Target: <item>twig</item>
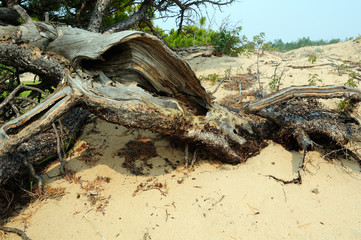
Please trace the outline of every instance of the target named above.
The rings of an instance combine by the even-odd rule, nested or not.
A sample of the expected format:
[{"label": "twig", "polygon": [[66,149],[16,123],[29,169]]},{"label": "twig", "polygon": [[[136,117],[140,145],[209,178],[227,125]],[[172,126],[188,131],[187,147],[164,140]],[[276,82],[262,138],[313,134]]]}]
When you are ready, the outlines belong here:
[{"label": "twig", "polygon": [[102,236],[102,239],[105,239],[95,226],[92,224],[90,220],[86,214],[92,210],[94,209],[92,208],[88,210],[83,214],[83,215],[92,227],[101,238]]},{"label": "twig", "polygon": [[18,118],[19,115],[20,117],[20,113],[16,106],[13,104],[11,106]]},{"label": "twig", "polygon": [[302,183],[302,179],[300,173],[300,171],[296,172],[298,173],[298,177],[291,180],[285,180],[275,177],[271,175],[265,175],[269,177],[270,177],[279,182],[281,182],[286,185],[286,184],[290,184],[292,183],[301,185]]},{"label": "twig", "polygon": [[20,155],[20,156],[23,160],[24,165],[28,167],[31,174],[36,180],[37,178],[39,190],[39,194],[42,195],[43,189],[43,178],[42,180],[41,176],[37,175],[33,166],[30,162],[27,161],[26,157],[21,154]]},{"label": "twig", "polygon": [[225,80],[226,79],[226,75],[219,83],[215,89],[212,93],[213,94],[214,94]]},{"label": "twig", "polygon": [[142,192],[151,190],[155,189],[159,190],[163,196],[166,196],[168,194],[164,191],[163,191],[158,187],[153,186],[149,186],[146,188],[141,190],[144,191]]},{"label": "twig", "polygon": [[214,206],[220,202],[224,199],[225,195],[221,195],[223,196],[216,202],[211,205]]},{"label": "twig", "polygon": [[349,156],[353,158],[353,159],[357,161],[361,168],[361,160],[357,154],[351,150],[347,148],[343,147],[342,148],[331,151],[323,155],[322,158],[325,158],[334,153],[336,154],[341,151],[343,151],[346,158],[350,157]]},{"label": "twig", "polygon": [[143,239],[143,240],[147,240],[149,237],[149,229],[146,230],[148,231],[144,234]]},{"label": "twig", "polygon": [[65,164],[62,157],[61,150],[61,144],[60,140],[61,141],[55,125],[55,123],[52,123],[53,128],[56,135],[57,141],[57,153],[61,164],[60,169],[60,170],[64,177],[65,176],[65,172],[64,167]]},{"label": "twig", "polygon": [[29,98],[21,97],[15,97],[12,99],[19,100],[27,101],[31,103],[37,104],[39,103]]},{"label": "twig", "polygon": [[285,203],[287,203],[287,198],[284,188],[282,188],[284,195],[285,199]]},{"label": "twig", "polygon": [[[62,139],[64,139],[64,137],[65,135],[63,130],[64,128],[59,118],[58,122],[60,129],[60,134]],[[63,155],[64,156],[66,155],[65,150],[64,141],[61,141],[61,147]]]},{"label": "twig", "polygon": [[329,63],[325,63],[323,64],[312,65],[300,66],[296,66],[290,65],[286,66],[294,69],[299,69],[312,68],[317,67],[330,65],[333,66],[333,65]]},{"label": "twig", "polygon": [[0,230],[2,231],[14,233],[21,237],[22,239],[27,240],[32,240],[21,230],[16,228],[12,228],[8,227],[0,226]]},{"label": "twig", "polygon": [[275,90],[278,91],[279,91],[280,85],[281,85],[281,81],[286,70],[286,67],[284,67],[280,75],[277,74],[278,67],[282,64],[282,61],[278,63],[275,68],[274,71],[272,78],[272,81],[276,83],[275,81],[276,77],[278,77],[278,81],[276,87],[275,85]]},{"label": "twig", "polygon": [[187,169],[188,165],[188,145],[186,142],[185,147],[185,154],[184,152],[185,166]]},{"label": "twig", "polygon": [[166,215],[166,222],[168,219],[169,214],[170,215],[167,210],[168,209],[165,209]]},{"label": "twig", "polygon": [[6,199],[7,203],[7,204],[6,208],[2,211],[4,212],[7,211],[13,201],[15,194],[11,191],[7,190],[3,187],[0,187],[0,191],[2,196]]},{"label": "twig", "polygon": [[42,94],[46,96],[50,95],[48,94],[50,93],[47,93],[44,91],[38,88],[31,86],[21,84],[22,88],[29,90],[37,91]]},{"label": "twig", "polygon": [[301,169],[303,169],[306,155],[307,149],[304,149],[303,157],[302,160]]},{"label": "twig", "polygon": [[230,79],[231,81],[230,76],[230,70],[227,75],[221,80],[215,89],[212,93],[213,94],[216,92],[221,85],[226,79],[227,77],[229,81]]},{"label": "twig", "polygon": [[0,109],[1,109],[13,99],[14,99],[18,91],[22,90],[20,89],[25,89],[30,90],[37,91],[47,96],[48,94],[40,89],[39,88],[31,87],[26,85],[20,84],[3,100],[0,105]]},{"label": "twig", "polygon": [[238,82],[239,94],[239,96],[241,96],[242,84],[240,79]]},{"label": "twig", "polygon": [[198,150],[197,148],[194,152],[193,157],[191,164],[191,167],[192,169],[197,158],[197,154]]}]

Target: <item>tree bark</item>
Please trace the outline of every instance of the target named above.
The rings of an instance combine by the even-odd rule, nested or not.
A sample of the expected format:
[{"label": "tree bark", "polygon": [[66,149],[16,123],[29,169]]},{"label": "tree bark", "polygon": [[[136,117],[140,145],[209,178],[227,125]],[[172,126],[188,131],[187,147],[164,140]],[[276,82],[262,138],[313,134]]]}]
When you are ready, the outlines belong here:
[{"label": "tree bark", "polygon": [[114,33],[126,30],[130,28],[140,21],[145,17],[148,10],[152,7],[154,0],[144,0],[141,5],[140,9],[136,12],[131,15],[128,19],[112,26],[105,32],[107,33]]},{"label": "tree bark", "polygon": [[[0,42],[0,63],[7,65],[15,65],[58,82],[58,88],[41,103],[23,115],[2,125],[0,129],[0,183],[26,170],[18,153],[25,155],[29,162],[36,163],[45,156],[55,152],[47,152],[39,145],[52,144],[51,149],[55,149],[54,141],[55,135],[51,127],[54,122],[61,120],[68,130],[79,128],[87,114],[79,106],[108,121],[126,126],[147,129],[161,134],[175,137],[194,146],[202,148],[228,163],[237,164],[256,154],[267,145],[265,141],[271,139],[289,146],[295,146],[307,150],[317,144],[342,146],[351,139],[359,140],[359,121],[351,116],[327,110],[312,99],[317,98],[346,97],[360,102],[360,90],[347,87],[295,87],[283,90],[260,101],[239,107],[237,111],[232,111],[211,101],[211,97],[202,86],[189,65],[170,50],[159,39],[140,32],[127,31],[110,34],[99,34],[73,28],[57,28],[57,37],[47,45],[47,52],[40,51],[44,39],[33,40],[39,33],[33,22],[17,27],[0,27],[0,33],[10,37]],[[69,116],[79,115],[79,122],[65,124]],[[14,51],[17,57],[6,57]],[[45,142],[42,139],[54,139]],[[34,155],[34,150],[41,154]],[[9,43],[10,40],[19,44]]]},{"label": "tree bark", "polygon": [[105,12],[105,11],[108,7],[111,1],[109,0],[98,0],[96,6],[94,10],[88,26],[88,31],[93,32],[100,32],[102,25]]}]

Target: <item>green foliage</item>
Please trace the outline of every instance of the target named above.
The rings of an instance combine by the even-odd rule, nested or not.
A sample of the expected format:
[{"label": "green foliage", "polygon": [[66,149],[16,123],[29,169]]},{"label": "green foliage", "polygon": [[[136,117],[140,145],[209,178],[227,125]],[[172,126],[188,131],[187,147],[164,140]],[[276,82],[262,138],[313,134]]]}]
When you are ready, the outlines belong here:
[{"label": "green foliage", "polygon": [[355,81],[359,79],[357,73],[352,70],[349,65],[345,62],[341,64],[336,66],[333,71],[337,72],[340,77],[343,74],[348,74],[349,78],[344,85],[346,86],[353,87],[357,87],[357,85]]},{"label": "green foliage", "polygon": [[300,39],[299,39],[296,41],[285,43],[280,39],[278,39],[272,42],[270,42],[271,48],[275,48],[278,51],[284,52],[308,46],[319,46],[337,43],[341,42],[341,40],[339,39],[333,39],[329,41],[321,40],[317,41],[313,41],[308,37],[304,37]]},{"label": "green foliage", "polygon": [[13,88],[17,86],[15,72],[16,70],[12,67],[7,66],[0,64],[0,79],[2,83],[2,87],[0,89],[0,104],[4,98],[8,96],[10,93],[7,89],[9,89]]},{"label": "green foliage", "polygon": [[20,24],[24,24],[26,22],[21,18],[20,17],[17,19]]},{"label": "green foliage", "polygon": [[206,80],[211,81],[211,82],[213,85],[217,82],[220,77],[220,75],[216,73],[211,73],[213,74],[208,74],[206,77],[202,75],[198,78],[202,81],[202,80]]},{"label": "green foliage", "polygon": [[354,80],[356,78],[349,78],[344,85],[347,86],[356,88],[354,87],[357,87],[357,85]]},{"label": "green foliage", "polygon": [[[74,138],[79,131],[81,131],[80,129],[76,129],[76,130],[72,132],[68,141],[66,141],[64,140],[63,144],[64,148],[63,151],[65,152],[65,156],[66,155],[77,146],[81,143],[79,142],[78,142],[74,145],[73,146],[71,145]],[[39,162],[36,163],[36,165],[40,165],[58,156],[56,155],[52,155],[45,158]]]},{"label": "green foliage", "polygon": [[247,41],[247,50],[249,51],[253,51],[257,50],[257,54],[262,55],[264,54],[264,51],[269,50],[274,50],[269,42],[265,42],[265,34],[266,33],[262,32],[260,34],[253,36],[253,40],[251,41]]},{"label": "green foliage", "polygon": [[211,37],[214,33],[214,31],[200,28],[194,25],[190,25],[185,27],[179,32],[173,29],[167,34],[163,35],[164,39],[170,46],[178,48],[184,47],[188,47],[200,45],[210,45],[211,43]]},{"label": "green foliage", "polygon": [[201,28],[203,28],[205,26],[206,22],[206,17],[202,16],[199,21],[200,27]]},{"label": "green foliage", "polygon": [[336,66],[333,71],[337,72],[339,76],[340,76],[345,73],[347,73],[348,69],[348,65],[344,63],[341,64]]},{"label": "green foliage", "polygon": [[[208,74],[207,76],[202,76],[204,75],[199,76],[199,79],[202,81],[206,80],[211,82],[213,86],[218,80],[220,80],[222,78],[226,78],[230,76],[231,72],[231,68],[229,68],[224,70],[224,75],[217,74],[217,73]],[[240,68],[242,68],[241,66]]]},{"label": "green foliage", "polygon": [[221,28],[219,32],[217,32],[211,36],[211,40],[213,45],[215,48],[216,55],[217,54],[223,55],[222,54],[233,56],[237,56],[241,53],[245,53],[249,48],[250,47],[246,44],[247,42],[247,37],[243,35],[240,39],[240,35],[239,37],[242,27],[237,27],[233,30],[228,30],[225,28]]},{"label": "green foliage", "polygon": [[318,82],[321,83],[322,81],[323,80],[319,79],[319,75],[317,74],[309,74],[308,85],[311,86],[316,86]]},{"label": "green foliage", "polygon": [[200,45],[207,45],[211,44],[211,37],[214,33],[214,31],[210,30],[203,29],[204,26],[206,22],[206,18],[205,17],[201,17],[199,21],[199,27],[195,26],[196,25],[191,25],[183,27],[180,31],[177,31],[173,29],[171,29],[169,33],[165,34],[162,35],[164,40],[172,47],[180,48],[183,47],[188,47]]},{"label": "green foliage", "polygon": [[256,48],[263,48],[265,40],[265,34],[266,33],[262,32],[258,35],[255,35],[253,38],[253,43]]},{"label": "green foliage", "polygon": [[[44,15],[47,11],[50,16],[50,20],[61,25],[69,25],[73,27],[87,28],[89,22],[97,1],[69,0],[29,0],[20,2],[21,6],[24,7],[33,20],[44,20]],[[140,8],[141,2],[136,3],[131,0],[112,0],[103,19],[103,30],[126,19]],[[153,19],[155,15],[153,9],[149,9],[145,16],[149,19]],[[141,23],[140,28],[147,26]],[[138,25],[135,29],[139,29]]]},{"label": "green foliage", "polygon": [[279,75],[275,74],[272,77],[272,79],[270,83],[269,84],[270,89],[273,91],[277,91],[279,88],[281,80],[281,77]]},{"label": "green foliage", "polygon": [[338,105],[338,109],[343,112],[345,112],[352,111],[352,110],[354,107],[354,102],[350,99],[346,99],[348,100],[341,100]]},{"label": "green foliage", "polygon": [[[19,114],[25,113],[28,109],[34,106],[33,103],[26,100],[20,98],[29,98],[34,101],[39,101],[45,98],[46,96],[36,91],[26,89],[22,89],[17,91],[16,95],[13,96],[16,98],[12,98],[9,103],[4,106],[3,107],[0,112],[0,125],[6,122],[15,117]],[[18,69],[0,64],[0,103],[2,103],[17,86],[21,84],[38,87],[38,85],[41,85],[42,81],[39,80],[35,81],[24,81],[20,82],[19,71]],[[46,92],[51,93],[55,89],[56,83],[47,85],[49,88],[42,89]]]},{"label": "green foliage", "polygon": [[312,64],[316,62],[317,60],[317,56],[316,52],[312,52],[307,55],[308,57],[308,62],[312,63]]}]

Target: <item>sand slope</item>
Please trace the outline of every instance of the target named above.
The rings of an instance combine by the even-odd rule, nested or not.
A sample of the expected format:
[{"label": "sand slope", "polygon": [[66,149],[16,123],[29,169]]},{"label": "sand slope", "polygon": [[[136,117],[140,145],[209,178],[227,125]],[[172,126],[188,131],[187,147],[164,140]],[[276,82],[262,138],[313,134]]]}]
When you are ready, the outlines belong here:
[{"label": "sand slope", "polygon": [[[296,177],[296,171],[302,159],[302,153],[287,151],[281,146],[272,142],[257,156],[238,166],[225,165],[204,156],[198,159],[194,169],[184,168],[184,143],[176,143],[149,132],[135,129],[129,129],[102,121],[97,120],[86,126],[72,156],[67,161],[67,167],[76,173],[71,179],[49,178],[44,174],[45,182],[54,189],[65,189],[65,195],[56,199],[37,200],[17,216],[11,219],[7,226],[16,227],[26,231],[27,235],[34,239],[213,239],[361,239],[361,177],[360,168],[356,162],[348,160],[326,160],[321,156],[325,153],[313,151],[306,155],[306,171],[302,172],[303,185],[291,184],[285,185],[272,179],[268,175],[288,180]],[[128,142],[137,139],[154,143],[158,155],[147,161],[148,165],[138,160],[137,165],[142,165],[145,176],[136,176],[122,166],[125,158],[123,150]],[[195,58],[188,60],[199,76],[211,73],[222,73],[230,66],[237,75],[236,68],[242,65],[244,71],[255,62],[255,56],[248,58],[243,56],[238,58],[223,57]],[[274,68],[274,63],[284,60],[281,66],[305,66],[310,64],[307,60],[307,54],[316,48],[309,47],[282,54],[267,53],[262,58],[261,70],[263,74],[262,81],[266,87]],[[306,85],[309,74],[317,73],[322,80],[322,84],[344,83],[348,76],[334,73],[331,66],[322,66],[308,69],[288,69],[282,87],[293,85]],[[315,65],[330,62],[330,56],[344,60],[360,61],[361,57],[360,44],[349,42],[320,47],[323,51]],[[236,92],[223,89],[216,92],[217,100]],[[58,164],[54,164],[46,171],[50,177],[59,173]],[[14,235],[0,233],[0,239],[21,239]],[[215,86],[205,82],[206,86],[211,89]]]}]

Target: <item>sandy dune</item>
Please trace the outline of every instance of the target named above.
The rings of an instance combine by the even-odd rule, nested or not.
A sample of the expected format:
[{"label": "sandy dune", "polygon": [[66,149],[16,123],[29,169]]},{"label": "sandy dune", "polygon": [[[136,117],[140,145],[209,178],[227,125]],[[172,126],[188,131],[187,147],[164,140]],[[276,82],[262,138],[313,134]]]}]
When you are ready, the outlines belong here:
[{"label": "sandy dune", "polygon": [[[296,172],[302,160],[302,153],[287,151],[281,146],[272,142],[257,156],[250,159],[245,163],[235,166],[222,164],[204,154],[199,158],[193,169],[184,167],[184,144],[142,130],[125,128],[96,119],[86,126],[71,156],[67,160],[67,167],[75,173],[70,179],[48,178],[59,173],[58,163],[52,165],[43,176],[55,199],[36,200],[20,213],[11,219],[7,226],[21,228],[31,239],[180,239],[231,239],[361,239],[361,177],[360,168],[357,162],[343,159],[335,160],[327,160],[323,158],[324,152],[310,151],[306,157],[306,170],[302,172],[302,184],[283,184],[274,180],[270,175],[287,180],[296,177]],[[261,57],[260,68],[265,91],[271,93],[268,84],[277,64],[281,61],[280,71],[286,68],[285,77],[282,81],[281,88],[293,85],[308,85],[309,74],[317,74],[322,81],[318,85],[343,84],[348,78],[346,74],[338,75],[328,63],[341,64],[342,60],[361,61],[361,44],[352,41],[348,42],[319,47],[308,47],[285,53],[266,53]],[[247,73],[247,68],[256,62],[256,57],[189,57],[189,62],[199,76],[215,73],[222,75],[226,69],[231,69],[233,76]],[[156,154],[145,151],[141,157],[150,159],[146,161],[136,160],[136,164],[145,175],[137,176],[131,172],[135,169],[122,167],[127,154],[125,150],[131,140],[136,144],[153,143],[156,148]],[[310,65],[307,54],[321,48],[322,53],[317,53],[318,59],[312,68],[291,68]],[[217,101],[228,95],[237,94],[238,90],[227,91],[224,87],[215,93]],[[0,239],[21,239],[13,234],[4,234],[0,232]],[[212,90],[216,87],[208,82],[202,82],[207,88]],[[255,90],[255,84],[244,92]],[[254,73],[257,67],[253,65],[251,69]],[[355,152],[361,146],[354,145]]]}]

